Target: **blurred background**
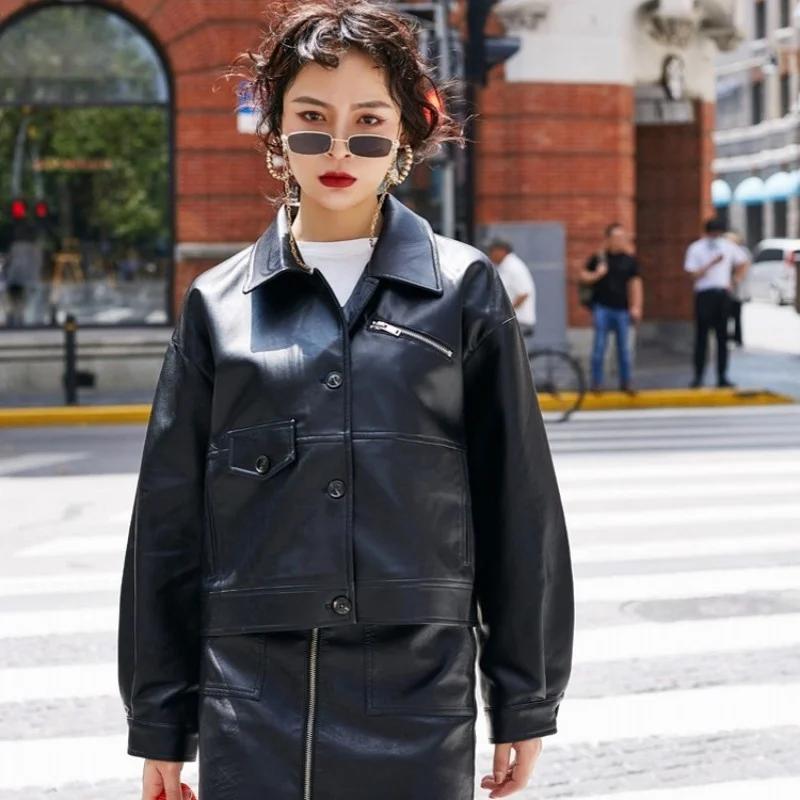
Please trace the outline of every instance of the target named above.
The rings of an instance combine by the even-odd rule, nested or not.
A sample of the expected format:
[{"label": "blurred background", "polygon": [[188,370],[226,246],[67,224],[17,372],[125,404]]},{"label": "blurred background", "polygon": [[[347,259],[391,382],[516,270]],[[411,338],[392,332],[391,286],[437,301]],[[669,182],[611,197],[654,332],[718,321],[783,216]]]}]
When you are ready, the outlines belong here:
[{"label": "blurred background", "polygon": [[[551,740],[525,799],[582,797],[597,800],[781,800],[800,797],[800,418],[795,402],[800,396],[800,2],[781,0],[439,0],[393,4],[417,20],[420,40],[442,79],[455,81],[449,106],[468,126],[468,147],[444,149],[397,190],[400,198],[441,232],[485,248],[499,236],[522,261],[535,287],[535,330],[532,360],[567,510],[576,563],[578,614],[575,675],[557,739]],[[283,4],[266,0],[0,0],[0,787],[0,800],[136,798],[140,763],[124,754],[125,721],[115,684],[116,595],[147,410],[133,426],[58,426],[57,406],[136,408],[149,402],[179,304],[193,277],[251,244],[273,220],[266,196],[280,194],[255,146],[256,111],[238,81],[221,77],[237,55],[257,44],[264,15],[280,13]],[[709,219],[719,219],[743,246],[750,268],[732,292],[741,309],[739,330],[730,318],[730,377],[738,389],[689,391],[696,306],[683,259]],[[620,250],[637,262],[644,296],[641,321],[624,335],[631,350],[634,392],[588,392],[597,319],[581,301],[581,275],[590,259],[608,247],[606,229],[616,223]],[[609,386],[621,379],[612,347],[601,356]],[[560,386],[584,405],[565,425]],[[489,772],[491,752],[479,729],[478,768]]]}]

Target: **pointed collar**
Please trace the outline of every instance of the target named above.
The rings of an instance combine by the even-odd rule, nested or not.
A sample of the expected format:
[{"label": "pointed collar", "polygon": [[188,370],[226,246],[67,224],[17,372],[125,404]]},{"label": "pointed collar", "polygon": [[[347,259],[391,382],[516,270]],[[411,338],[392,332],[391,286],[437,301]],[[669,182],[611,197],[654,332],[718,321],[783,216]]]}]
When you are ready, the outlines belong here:
[{"label": "pointed collar", "polygon": [[[442,294],[442,284],[437,252],[433,233],[428,223],[390,195],[386,200],[383,209],[383,229],[367,268],[368,275],[414,286],[438,294]],[[248,268],[243,291],[247,293],[285,272],[305,272],[295,261],[290,249],[288,226],[285,210],[281,208],[272,224],[251,250],[248,262]]]}]

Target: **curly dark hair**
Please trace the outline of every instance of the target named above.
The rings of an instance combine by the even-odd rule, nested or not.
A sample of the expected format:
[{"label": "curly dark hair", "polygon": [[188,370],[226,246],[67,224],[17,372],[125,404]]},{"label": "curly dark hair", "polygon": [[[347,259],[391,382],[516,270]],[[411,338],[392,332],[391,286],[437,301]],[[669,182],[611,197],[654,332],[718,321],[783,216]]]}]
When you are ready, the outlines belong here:
[{"label": "curly dark hair", "polygon": [[400,109],[404,142],[413,148],[417,159],[421,160],[436,151],[443,142],[451,141],[463,145],[461,125],[444,110],[449,84],[437,85],[432,68],[420,54],[414,21],[385,5],[378,5],[367,0],[324,0],[312,2],[300,0],[299,4],[285,16],[280,16],[266,34],[256,52],[246,52],[237,62],[249,61],[249,69],[244,76],[260,113],[257,134],[263,149],[280,154],[280,135],[285,93],[303,67],[312,62],[331,68],[337,67],[341,56],[349,50],[357,48],[385,70],[390,94]]}]

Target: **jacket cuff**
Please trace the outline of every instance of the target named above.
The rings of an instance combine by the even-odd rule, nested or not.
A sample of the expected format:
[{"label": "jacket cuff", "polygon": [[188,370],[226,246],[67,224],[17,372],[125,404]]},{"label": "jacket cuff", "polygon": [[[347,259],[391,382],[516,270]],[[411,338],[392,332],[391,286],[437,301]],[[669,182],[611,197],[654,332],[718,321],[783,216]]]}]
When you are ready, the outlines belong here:
[{"label": "jacket cuff", "polygon": [[147,723],[128,718],[129,731],[128,738],[128,754],[152,760],[175,762],[191,762],[196,760],[198,745],[198,735],[196,731],[187,731],[184,727]]},{"label": "jacket cuff", "polygon": [[556,720],[561,697],[554,699],[495,708],[486,708],[486,714],[490,740],[492,744],[522,741],[557,734]]}]

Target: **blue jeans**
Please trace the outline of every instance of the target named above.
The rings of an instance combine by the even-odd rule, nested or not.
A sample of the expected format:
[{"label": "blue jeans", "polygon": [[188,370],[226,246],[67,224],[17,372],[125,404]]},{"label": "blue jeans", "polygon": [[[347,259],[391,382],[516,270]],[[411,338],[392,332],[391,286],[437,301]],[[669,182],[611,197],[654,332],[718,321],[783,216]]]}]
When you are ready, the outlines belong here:
[{"label": "blue jeans", "polygon": [[593,386],[600,386],[603,382],[603,366],[609,333],[613,330],[615,334],[620,380],[622,385],[630,385],[631,375],[631,363],[628,345],[629,339],[630,318],[628,310],[613,309],[596,303],[593,307],[594,339],[594,344],[592,356],[592,380]]}]

